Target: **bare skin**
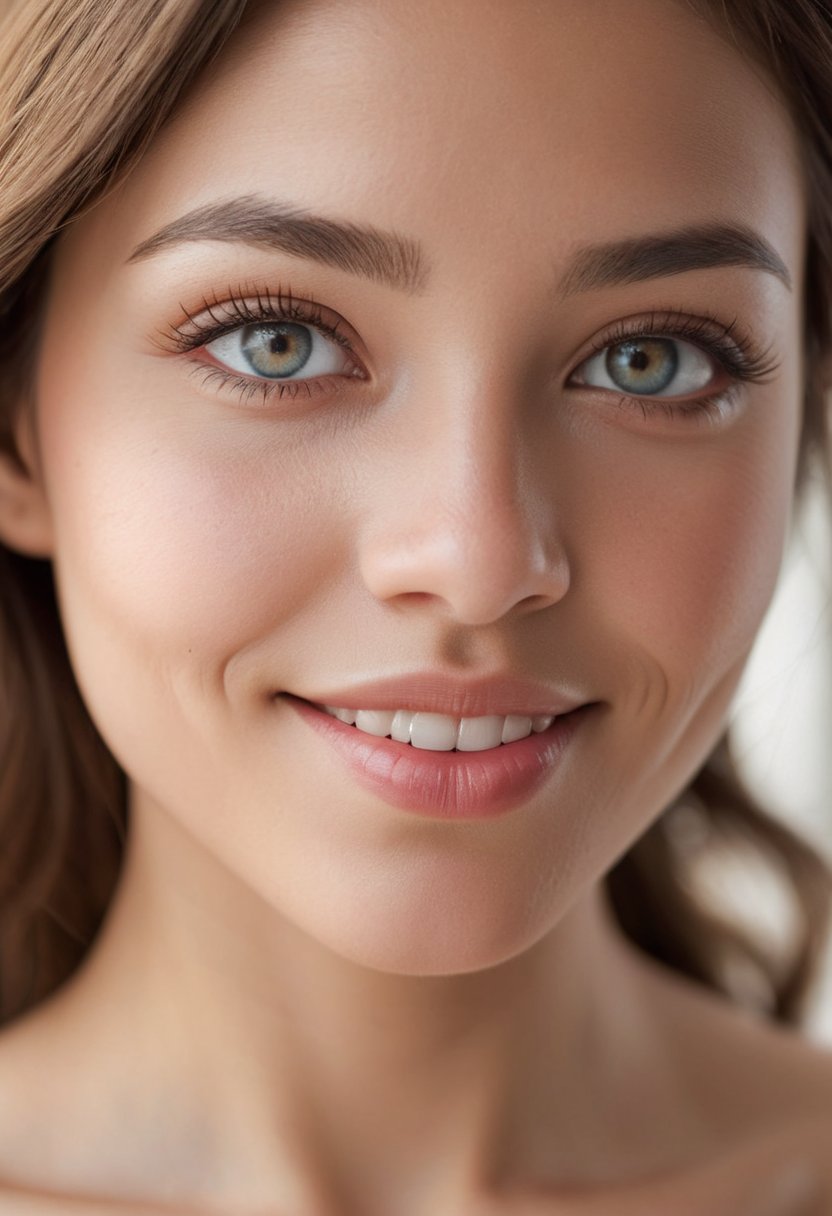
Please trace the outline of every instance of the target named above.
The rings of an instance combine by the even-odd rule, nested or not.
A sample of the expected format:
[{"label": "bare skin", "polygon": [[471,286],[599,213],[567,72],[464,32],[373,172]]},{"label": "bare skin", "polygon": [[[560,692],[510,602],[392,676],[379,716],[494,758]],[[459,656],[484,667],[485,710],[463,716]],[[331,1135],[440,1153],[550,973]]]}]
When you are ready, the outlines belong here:
[{"label": "bare skin", "polygon": [[[675,0],[459,0],[310,0],[259,6],[130,177],[59,239],[40,354],[36,415],[19,428],[29,476],[0,466],[0,534],[15,548],[53,559],[70,653],[90,713],[130,778],[131,832],[124,874],[103,932],[83,968],[57,996],[0,1036],[0,1170],[12,1212],[161,1211],[290,1216],[499,1216],[810,1212],[807,1200],[774,1198],[772,1176],[805,1157],[828,1176],[832,1059],[647,962],[620,937],[601,894],[601,877],[696,772],[720,733],[779,569],[788,529],[800,417],[800,316],[806,203],[795,132],[782,104],[741,56]],[[506,815],[461,823],[405,814],[359,788],[275,690],[315,700],[323,689],[423,668],[449,674],[535,676],[602,705],[544,788]],[[656,318],[651,333],[668,333],[668,314],[746,334],[772,367],[704,420],[653,411],[588,378],[593,349],[625,318]],[[190,239],[129,260],[137,247],[186,211],[243,194],[394,232],[423,246],[425,276],[408,291],[260,243]],[[230,347],[172,349],[169,329],[212,308],[289,288],[338,322],[354,353],[318,334],[324,365],[308,395],[262,397],[254,371],[219,380]],[[773,250],[785,273],[725,264],[569,293],[553,288],[578,247],[716,221],[753,227]],[[732,378],[690,347],[676,351],[712,377],[660,398],[696,403]]]},{"label": "bare skin", "polygon": [[[644,985],[643,997],[657,1010],[656,1025],[666,1027],[674,1057],[683,1061],[684,1104],[697,1110],[699,1123],[684,1123],[672,1112],[676,1141],[669,1156],[670,1139],[647,1111],[657,1152],[651,1168],[643,1170],[633,1155],[631,1167],[620,1168],[619,1158],[609,1173],[627,1179],[566,1187],[529,1180],[511,1193],[467,1195],[440,1208],[467,1216],[627,1216],[709,1216],[822,1216],[832,1210],[832,1168],[829,1151],[832,1140],[832,1063],[827,1055],[796,1037],[755,1020],[640,957],[632,961]],[[62,1118],[56,1120],[45,1103],[56,1094],[52,1085],[27,1085],[49,1052],[59,1067],[66,1042],[61,1018],[46,1016],[39,1027],[34,1017],[8,1036],[0,1057],[6,1101],[3,1120],[4,1170],[18,1178],[20,1158],[34,1161],[35,1146],[41,1158],[29,1178],[47,1178],[43,1159],[44,1129],[54,1125],[53,1162],[64,1145],[80,1146],[71,1134],[74,1118],[84,1118],[81,1141],[110,1152],[106,1120],[72,1094],[62,1099]],[[354,1207],[338,1199],[244,1207],[207,1201],[191,1204],[113,1200],[85,1197],[83,1188],[65,1190],[37,1187],[30,1182],[0,1186],[0,1216],[102,1216],[102,1212],[118,1216],[202,1216],[216,1212],[342,1216],[344,1212],[370,1210],[357,1195]],[[623,1144],[637,1152],[636,1139],[621,1123],[612,1154]],[[629,1090],[632,1114],[652,1082],[648,1077],[642,1090]],[[159,1159],[148,1169],[140,1192],[158,1169]],[[610,1086],[600,1101],[615,1098]]]}]

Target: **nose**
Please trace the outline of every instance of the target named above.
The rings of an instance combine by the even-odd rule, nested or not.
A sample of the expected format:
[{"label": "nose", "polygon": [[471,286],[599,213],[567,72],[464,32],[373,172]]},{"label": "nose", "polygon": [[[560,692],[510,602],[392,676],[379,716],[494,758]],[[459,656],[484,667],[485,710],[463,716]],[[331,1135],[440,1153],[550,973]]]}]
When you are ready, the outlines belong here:
[{"label": "nose", "polygon": [[390,472],[385,479],[372,474],[380,494],[368,496],[360,556],[361,573],[366,586],[377,599],[390,603],[436,603],[457,622],[473,626],[491,624],[511,612],[524,614],[555,605],[569,589],[570,572],[555,501],[557,480],[536,433],[524,419],[523,404],[510,399],[504,388],[482,389],[478,392],[448,391],[437,397],[435,385],[429,409],[419,408],[416,400],[401,403],[383,464]]}]

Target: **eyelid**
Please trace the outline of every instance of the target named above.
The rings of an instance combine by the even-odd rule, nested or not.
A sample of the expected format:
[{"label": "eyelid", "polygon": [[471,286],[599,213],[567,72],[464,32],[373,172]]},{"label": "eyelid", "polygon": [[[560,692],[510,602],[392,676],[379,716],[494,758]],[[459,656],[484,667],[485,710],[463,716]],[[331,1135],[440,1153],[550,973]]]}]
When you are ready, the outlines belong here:
[{"label": "eyelid", "polygon": [[[343,390],[346,382],[371,381],[365,361],[355,348],[364,346],[358,338],[348,337],[344,330],[354,333],[339,314],[309,297],[295,294],[290,287],[279,286],[276,292],[246,284],[235,289],[231,285],[223,295],[203,296],[199,310],[191,310],[180,302],[181,318],[162,331],[160,344],[165,351],[192,356],[189,360],[195,372],[202,372],[204,381],[231,387],[245,401],[260,394],[264,408],[271,397],[295,397],[305,392],[308,397],[323,393],[332,396]],[[248,326],[277,322],[290,321],[317,331],[325,341],[335,342],[349,356],[350,366],[346,371],[328,372],[304,378],[259,376],[253,370],[250,376],[221,363],[208,350],[209,361],[193,356],[213,342]]]},{"label": "eyelid", "polygon": [[[358,336],[337,312],[320,304],[313,298],[293,292],[291,286],[278,286],[277,291],[242,283],[236,288],[229,285],[225,292],[204,295],[196,310],[179,303],[180,317],[161,331],[159,335],[166,350],[185,352],[203,347],[221,335],[250,324],[280,320],[295,320],[316,329],[361,359],[357,348],[364,347]],[[207,317],[214,324],[207,324]]]},{"label": "eyelid", "polygon": [[[352,330],[339,314],[310,298],[279,286],[276,292],[242,283],[237,289],[230,286],[223,295],[203,296],[200,311],[193,311],[180,304],[182,319],[166,328],[161,345],[166,349],[184,353],[201,349],[216,338],[249,324],[291,318],[314,328],[349,351],[355,361],[351,376],[336,372],[301,380],[245,376],[221,365],[193,359],[194,366],[224,384],[230,384],[245,398],[261,392],[264,405],[269,397],[297,396],[304,389],[309,396],[320,393],[336,394],[344,389],[346,380],[372,381],[374,377],[367,371],[367,360],[356,352],[364,347]],[[568,387],[585,387],[607,394],[613,390],[574,379],[576,375],[593,356],[628,339],[639,337],[664,337],[687,341],[699,348],[736,387],[743,382],[765,382],[779,370],[781,360],[771,357],[772,345],[763,349],[750,333],[741,328],[736,317],[729,323],[702,310],[694,315],[682,309],[669,308],[622,318],[612,323],[594,339],[565,382]],[[629,395],[632,401],[684,401],[682,394],[662,399],[658,394]],[[711,382],[700,391],[700,398],[715,388]],[[206,325],[206,313],[214,325]]]},{"label": "eyelid", "polygon": [[775,376],[782,362],[773,353],[773,343],[763,349],[749,331],[740,326],[736,316],[729,324],[706,312],[693,315],[682,310],[668,309],[623,318],[613,323],[597,336],[575,366],[566,382],[581,384],[572,379],[577,371],[594,356],[629,339],[640,337],[671,338],[696,346],[715,362],[716,368],[735,380],[764,384]]}]

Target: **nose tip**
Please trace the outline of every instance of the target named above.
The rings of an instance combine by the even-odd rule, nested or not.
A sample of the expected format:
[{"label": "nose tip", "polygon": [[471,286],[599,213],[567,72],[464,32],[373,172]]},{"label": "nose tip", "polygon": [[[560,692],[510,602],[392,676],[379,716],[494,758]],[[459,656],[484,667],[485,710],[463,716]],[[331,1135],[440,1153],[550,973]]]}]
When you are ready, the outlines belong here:
[{"label": "nose tip", "polygon": [[528,386],[496,356],[482,359],[483,344],[477,344],[478,359],[462,360],[447,382],[414,380],[387,417],[384,453],[391,458],[373,466],[370,492],[364,500],[360,553],[361,573],[366,587],[376,599],[397,607],[434,605],[455,622],[473,626],[490,624],[511,613],[522,615],[552,606],[562,599],[569,587],[570,568],[561,532],[560,499],[567,483],[558,476],[567,453],[553,446],[549,415],[534,409],[527,398]]},{"label": "nose tip", "polygon": [[409,526],[378,530],[373,541],[364,547],[361,572],[366,586],[378,600],[404,607],[436,605],[454,621],[471,626],[488,625],[510,614],[519,615],[540,611],[557,603],[567,593],[570,577],[569,566],[563,545],[544,544],[528,514],[504,502],[499,508],[500,521],[493,510],[465,517],[443,512],[435,507]]}]

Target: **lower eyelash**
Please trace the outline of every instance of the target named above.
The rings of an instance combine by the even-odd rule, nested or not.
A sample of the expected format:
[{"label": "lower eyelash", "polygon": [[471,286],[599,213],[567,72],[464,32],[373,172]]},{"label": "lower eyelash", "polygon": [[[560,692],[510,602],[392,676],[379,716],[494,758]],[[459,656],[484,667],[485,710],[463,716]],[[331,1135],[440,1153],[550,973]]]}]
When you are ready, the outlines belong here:
[{"label": "lower eyelash", "polygon": [[680,400],[633,396],[621,393],[617,400],[618,407],[624,409],[640,409],[645,419],[660,412],[672,419],[682,419],[694,424],[720,421],[735,404],[744,383],[767,383],[780,367],[780,361],[772,356],[771,349],[763,350],[754,341],[749,333],[739,330],[737,317],[728,325],[708,313],[694,319],[681,311],[658,311],[634,321],[623,320],[595,341],[590,357],[634,338],[659,337],[690,341],[706,352],[719,368],[731,378],[731,382],[720,392],[696,400]]},{"label": "lower eyelash", "polygon": [[[702,423],[720,420],[733,405],[744,382],[765,383],[779,368],[779,361],[771,358],[770,350],[761,350],[748,333],[737,330],[737,318],[728,325],[707,313],[695,318],[680,311],[662,310],[632,321],[620,320],[611,331],[597,339],[588,358],[632,338],[663,337],[691,341],[703,349],[732,381],[722,392],[695,400],[682,401],[619,394],[617,407],[629,410],[640,409],[645,419],[660,412],[670,418]],[[278,288],[277,293],[229,288],[225,298],[204,299],[202,312],[210,318],[210,323],[200,322],[184,306],[182,310],[188,325],[170,325],[167,338],[181,354],[199,349],[221,335],[243,326],[277,320],[294,320],[320,332],[352,353],[352,345],[336,326],[328,323],[316,302],[293,295],[291,289]],[[343,389],[344,374],[301,380],[258,380],[194,360],[193,367],[208,382],[231,388],[246,403],[258,397],[264,407],[272,396],[293,399],[305,393],[308,398],[323,392],[331,396]]]},{"label": "lower eyelash", "polygon": [[204,383],[213,383],[233,389],[245,404],[258,396],[264,406],[272,396],[295,398],[305,392],[309,398],[320,393],[325,393],[330,396],[337,394],[341,387],[339,382],[344,376],[320,377],[308,380],[259,380],[246,378],[220,368],[202,363],[193,363],[193,369],[196,374],[200,375]]},{"label": "lower eyelash", "polygon": [[741,387],[741,382],[735,382],[719,393],[703,399],[675,402],[670,399],[658,399],[652,402],[649,397],[633,397],[621,394],[616,403],[620,409],[640,409],[645,419],[660,412],[674,419],[681,417],[690,421],[703,423],[720,420],[735,402]]},{"label": "lower eyelash", "polygon": [[[163,345],[184,355],[200,349],[216,339],[243,326],[278,321],[294,321],[318,332],[341,347],[350,355],[354,354],[352,343],[340,330],[338,324],[327,321],[322,309],[314,301],[294,295],[290,288],[279,287],[276,292],[239,286],[236,290],[229,285],[226,295],[203,298],[201,310],[195,313],[180,305],[185,320],[167,328],[163,335]],[[264,407],[271,398],[295,398],[304,393],[308,398],[323,392],[332,397],[344,388],[343,381],[351,377],[343,373],[297,380],[263,379],[249,378],[227,369],[191,359],[192,370],[206,382],[229,388],[245,403],[259,399]],[[355,378],[367,379],[356,360],[352,373]]]},{"label": "lower eyelash", "polygon": [[772,356],[771,348],[764,350],[757,345],[750,334],[740,329],[736,317],[729,325],[706,312],[695,318],[679,311],[653,311],[649,316],[630,321],[621,321],[595,341],[589,357],[634,338],[668,338],[689,341],[706,351],[725,372],[736,380],[757,383],[769,380],[780,368],[780,361]]}]

